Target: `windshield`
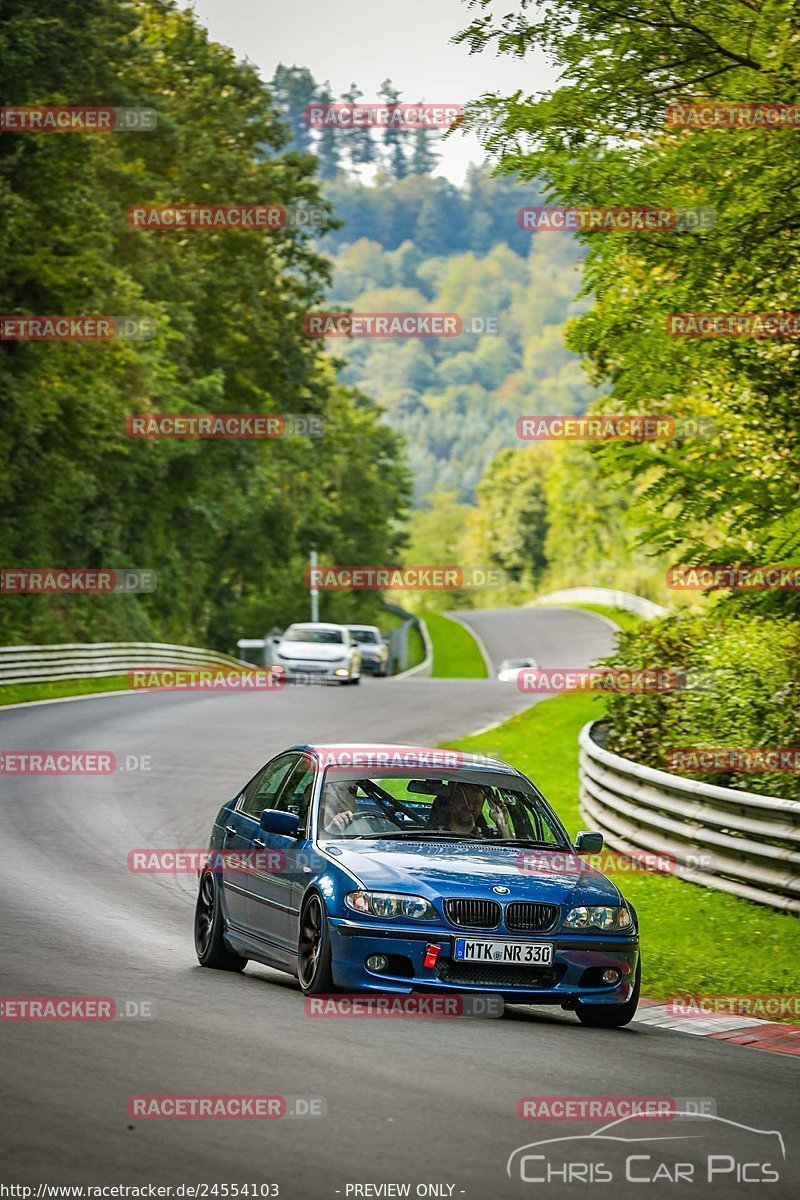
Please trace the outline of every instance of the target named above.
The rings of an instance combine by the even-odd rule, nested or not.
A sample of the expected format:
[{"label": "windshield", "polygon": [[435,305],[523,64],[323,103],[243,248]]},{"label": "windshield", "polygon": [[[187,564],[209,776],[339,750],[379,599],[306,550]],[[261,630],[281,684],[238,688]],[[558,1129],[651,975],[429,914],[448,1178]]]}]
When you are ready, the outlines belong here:
[{"label": "windshield", "polygon": [[362,644],[374,644],[379,642],[379,638],[376,633],[370,630],[351,629],[350,632],[355,641]]},{"label": "windshield", "polygon": [[492,784],[465,779],[391,775],[343,779],[339,772],[328,770],[324,781],[318,826],[319,836],[339,840],[375,837],[414,840],[424,838],[470,842],[518,842],[563,849],[568,845],[549,806],[537,795],[519,790],[519,781],[513,776]]},{"label": "windshield", "polygon": [[287,642],[302,642],[318,644],[341,644],[344,639],[341,631],[332,629],[322,629],[309,626],[293,626],[288,629],[283,636],[283,640]]}]

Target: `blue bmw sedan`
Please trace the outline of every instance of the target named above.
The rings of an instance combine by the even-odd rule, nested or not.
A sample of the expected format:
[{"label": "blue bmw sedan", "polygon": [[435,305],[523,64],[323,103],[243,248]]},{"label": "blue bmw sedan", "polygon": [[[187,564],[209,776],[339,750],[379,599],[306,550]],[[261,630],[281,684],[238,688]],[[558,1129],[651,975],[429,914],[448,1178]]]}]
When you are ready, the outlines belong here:
[{"label": "blue bmw sedan", "polygon": [[210,839],[208,861],[201,870],[195,918],[195,946],[201,966],[240,972],[250,959],[296,976],[307,996],[336,992],[425,993],[492,993],[511,1003],[554,1004],[573,1011],[584,1025],[619,1027],[633,1019],[639,998],[641,971],[636,913],[612,881],[586,863],[585,856],[602,850],[602,834],[582,832],[573,843],[550,805],[527,776],[499,760],[410,745],[297,745],[271,759],[217,815]]}]

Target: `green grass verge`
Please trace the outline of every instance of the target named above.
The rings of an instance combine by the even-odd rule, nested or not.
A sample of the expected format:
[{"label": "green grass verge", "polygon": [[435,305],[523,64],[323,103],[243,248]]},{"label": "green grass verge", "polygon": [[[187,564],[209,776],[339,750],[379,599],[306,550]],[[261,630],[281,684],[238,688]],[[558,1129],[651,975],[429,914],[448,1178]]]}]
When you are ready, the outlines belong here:
[{"label": "green grass verge", "polygon": [[130,685],[128,675],[109,677],[0,685],[0,706],[29,701],[56,699],[62,697],[128,689]]},{"label": "green grass verge", "polygon": [[[800,921],[797,917],[665,875],[639,872],[614,878],[639,914],[643,952],[643,994],[658,999],[680,993],[795,993],[797,989],[797,964],[800,960]],[[449,748],[496,754],[520,768],[533,779],[551,802],[572,836],[584,825],[578,813],[577,738],[581,725],[602,715],[603,699],[573,692],[541,703],[485,734],[449,744]]]},{"label": "green grass verge", "polygon": [[646,620],[637,614],[626,610],[599,604],[571,604],[566,607],[577,608],[596,613],[606,617],[625,631],[636,629]]},{"label": "green grass verge", "polygon": [[421,632],[416,625],[410,625],[408,632],[408,661],[405,669],[410,669],[422,663],[425,657],[425,647]]},{"label": "green grass verge", "polygon": [[462,624],[440,614],[430,613],[422,613],[433,645],[433,663],[432,676],[440,678],[459,678],[463,677],[484,678],[488,675],[486,666],[475,639]]}]

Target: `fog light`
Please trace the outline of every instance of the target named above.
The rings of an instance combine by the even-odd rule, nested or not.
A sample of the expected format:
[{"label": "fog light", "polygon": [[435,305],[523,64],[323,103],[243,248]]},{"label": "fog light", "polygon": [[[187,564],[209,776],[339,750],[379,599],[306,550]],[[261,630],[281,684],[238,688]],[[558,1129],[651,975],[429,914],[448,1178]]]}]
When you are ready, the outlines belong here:
[{"label": "fog light", "polygon": [[338,677],[348,677],[349,673],[348,669],[344,668],[338,668],[334,670],[334,675]]},{"label": "fog light", "polygon": [[380,972],[385,971],[388,966],[388,960],[386,956],[378,954],[368,956],[365,961],[366,968],[375,972]]},{"label": "fog light", "polygon": [[602,979],[605,984],[614,984],[618,982],[620,978],[620,972],[615,968],[610,968],[603,971],[602,975]]}]

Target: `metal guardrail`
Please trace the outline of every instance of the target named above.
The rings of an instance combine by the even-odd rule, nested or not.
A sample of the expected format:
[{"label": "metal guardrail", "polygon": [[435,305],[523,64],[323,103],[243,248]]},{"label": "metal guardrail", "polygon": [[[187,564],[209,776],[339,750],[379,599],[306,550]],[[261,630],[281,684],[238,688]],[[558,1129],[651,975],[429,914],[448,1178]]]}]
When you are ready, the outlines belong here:
[{"label": "metal guardrail", "polygon": [[[386,640],[390,650],[391,677],[395,679],[417,677],[429,677],[432,671],[433,657],[433,647],[427,627],[423,619],[397,605],[384,601],[383,607],[394,614],[403,618],[403,624],[389,633]],[[418,630],[422,639],[425,653],[423,661],[410,668],[405,667],[408,660],[408,629],[414,625]]]},{"label": "metal guardrail", "polygon": [[143,667],[237,666],[252,669],[252,665],[222,653],[203,648],[154,643],[131,642],[11,646],[0,647],[0,684],[39,682],[119,675]]},{"label": "metal guardrail", "polygon": [[599,722],[586,724],[580,734],[580,809],[587,826],[602,831],[610,848],[621,851],[644,850],[673,858],[677,875],[692,882],[790,912],[800,913],[800,802],[717,786],[644,766],[606,750],[598,743]]},{"label": "metal guardrail", "polygon": [[601,604],[629,611],[649,620],[667,615],[669,610],[663,606],[634,594],[618,590],[595,587],[578,587],[553,592],[536,598],[529,605],[569,603]]}]

